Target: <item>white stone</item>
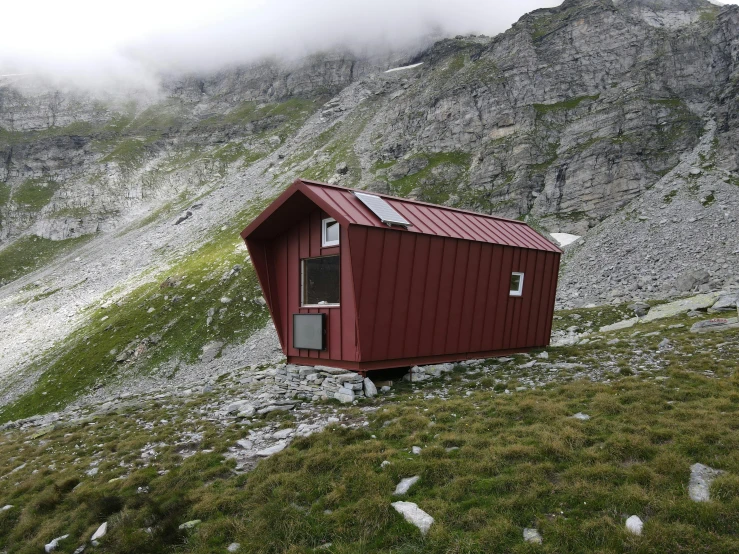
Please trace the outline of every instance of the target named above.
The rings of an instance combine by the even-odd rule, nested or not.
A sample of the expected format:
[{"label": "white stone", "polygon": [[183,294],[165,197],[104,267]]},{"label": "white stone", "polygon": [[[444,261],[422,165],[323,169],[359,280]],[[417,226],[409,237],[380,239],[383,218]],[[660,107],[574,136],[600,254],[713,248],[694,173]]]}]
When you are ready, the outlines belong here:
[{"label": "white stone", "polygon": [[405,520],[419,528],[419,529],[424,536],[428,531],[434,522],[434,518],[418,507],[418,505],[414,503],[402,501],[392,502],[393,508],[404,517]]},{"label": "white stone", "polygon": [[636,515],[632,515],[627,519],[626,523],[626,527],[628,531],[635,535],[639,536],[642,534],[643,524],[642,520]]},{"label": "white stone", "polygon": [[272,446],[258,451],[257,455],[261,457],[268,457],[280,452],[285,449],[288,445],[288,441],[280,441]]},{"label": "white stone", "polygon": [[96,531],[92,536],[90,540],[94,546],[98,546],[98,540],[106,535],[107,531],[107,522],[105,522],[100,525]]},{"label": "white stone", "polygon": [[582,421],[586,421],[590,419],[591,419],[590,416],[581,412],[578,412],[578,413],[572,416],[572,418],[577,419]]},{"label": "white stone", "polygon": [[387,460],[384,460],[380,465],[381,468],[384,468],[391,464],[391,462]]},{"label": "white stone", "polygon": [[355,398],[354,393],[352,390],[341,387],[338,391],[334,393],[334,398],[339,401],[343,403],[349,403],[353,402]]},{"label": "white stone", "polygon": [[710,499],[710,487],[712,482],[720,475],[724,472],[699,463],[691,465],[691,474],[689,484],[689,495],[692,500],[696,502],[708,502]]},{"label": "white stone", "polygon": [[599,332],[608,332],[632,327],[639,322],[639,317],[636,317],[625,320],[606,326],[600,327]]},{"label": "white stone", "polygon": [[549,355],[547,351],[541,351],[543,352],[539,353],[537,357],[543,359],[548,359],[549,357]]},{"label": "white stone", "polygon": [[235,442],[240,447],[246,450],[250,450],[253,446],[253,444],[251,440],[245,439],[241,439]]},{"label": "white stone", "polygon": [[377,389],[373,382],[369,378],[365,378],[363,383],[364,385],[364,392],[366,397],[369,398],[374,397],[377,393]]},{"label": "white stone", "polygon": [[422,450],[421,447],[417,446],[413,446],[412,449],[412,453],[415,455],[420,455]]},{"label": "white stone", "polygon": [[239,551],[240,547],[240,543],[232,543],[227,547],[227,551],[231,553],[233,553]]},{"label": "white stone", "polygon": [[201,523],[201,520],[197,519],[196,520],[192,520],[182,524],[179,527],[180,530],[186,530],[191,529],[197,526]]},{"label": "white stone", "polygon": [[542,544],[543,540],[541,535],[537,529],[529,528],[525,528],[523,531],[523,537],[526,542],[537,544]]},{"label": "white stone", "polygon": [[403,495],[407,493],[410,489],[420,478],[420,476],[413,476],[415,477],[403,478],[398,484],[393,494],[396,495]]},{"label": "white stone", "polygon": [[15,506],[9,504],[7,505],[6,505],[1,508],[0,507],[0,512],[3,512],[11,509]]},{"label": "white stone", "polygon": [[52,551],[56,550],[59,545],[59,542],[65,539],[70,535],[66,534],[62,536],[54,539],[50,542],[51,543],[46,544],[44,548],[46,553],[52,552]]},{"label": "white stone", "polygon": [[292,436],[295,432],[295,430],[291,428],[287,428],[278,431],[273,434],[273,438],[278,439],[285,439]]}]

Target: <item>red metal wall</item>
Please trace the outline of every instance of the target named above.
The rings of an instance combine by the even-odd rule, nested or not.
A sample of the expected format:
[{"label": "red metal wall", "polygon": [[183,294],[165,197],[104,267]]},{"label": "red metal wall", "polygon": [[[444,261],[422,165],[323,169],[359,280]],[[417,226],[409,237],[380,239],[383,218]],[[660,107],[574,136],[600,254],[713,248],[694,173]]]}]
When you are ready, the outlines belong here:
[{"label": "red metal wall", "polygon": [[[264,241],[265,259],[270,291],[268,300],[283,349],[289,357],[313,358],[327,360],[357,361],[357,352],[354,301],[347,230],[341,227],[340,246],[321,247],[321,220],[329,216],[317,209],[297,222],[284,234],[269,241]],[[300,263],[302,259],[337,254],[341,255],[341,286],[340,307],[304,308],[300,306]],[[293,348],[292,315],[300,313],[326,313],[327,339],[327,348],[323,351],[300,350]]]},{"label": "red metal wall", "polygon": [[[560,254],[391,230],[353,226],[348,231],[357,302],[359,339],[362,363],[384,360],[430,359],[414,361],[419,363],[454,354],[470,355],[545,346],[549,343]],[[523,296],[514,298],[508,294],[511,272],[525,272]]]},{"label": "red metal wall", "polygon": [[[409,232],[400,230],[341,225],[341,246],[321,248],[321,220],[328,215],[317,209],[297,220],[284,234],[272,239],[246,239],[284,350],[289,360],[298,363],[322,363],[360,370],[479,357],[549,345],[560,253],[519,248]],[[341,256],[341,307],[305,308],[300,307],[300,259],[336,254]],[[327,349],[321,352],[293,349],[292,315],[297,313],[325,313],[327,318]],[[523,296],[514,298],[508,294],[511,272],[525,272]]]}]

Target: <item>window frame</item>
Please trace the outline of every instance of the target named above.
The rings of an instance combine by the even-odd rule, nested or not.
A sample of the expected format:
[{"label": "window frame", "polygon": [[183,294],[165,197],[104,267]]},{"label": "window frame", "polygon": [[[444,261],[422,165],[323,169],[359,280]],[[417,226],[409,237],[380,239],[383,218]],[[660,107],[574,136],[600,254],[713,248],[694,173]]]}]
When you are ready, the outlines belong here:
[{"label": "window frame", "polygon": [[509,281],[509,296],[514,297],[522,297],[523,293],[524,282],[525,274],[522,272],[511,272],[511,278],[516,275],[520,276],[519,286],[517,290],[512,290],[510,287],[511,283]]},{"label": "window frame", "polygon": [[340,226],[339,229],[339,238],[334,241],[329,241],[327,238],[327,232],[329,223],[334,223],[338,226],[338,222],[333,218],[323,218],[321,226],[321,243],[323,248],[329,247],[340,246]]},{"label": "window frame", "polygon": [[[308,257],[308,258],[300,258],[300,308],[337,308],[341,306],[341,258],[339,254],[330,254],[332,255]],[[331,257],[335,257],[339,259],[339,303],[323,304],[305,304],[305,262],[307,261],[324,258],[328,258]]]}]

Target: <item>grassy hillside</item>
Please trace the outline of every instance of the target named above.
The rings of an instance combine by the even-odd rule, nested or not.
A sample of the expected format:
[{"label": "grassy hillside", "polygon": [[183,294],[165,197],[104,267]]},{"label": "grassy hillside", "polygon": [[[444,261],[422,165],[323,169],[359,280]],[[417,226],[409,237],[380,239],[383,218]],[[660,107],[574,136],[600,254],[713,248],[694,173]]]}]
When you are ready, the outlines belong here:
[{"label": "grassy hillside", "polygon": [[[222,455],[251,429],[268,425],[295,427],[293,415],[281,413],[245,421],[213,419],[212,412],[240,388],[238,375],[222,382],[214,392],[185,398],[142,399],[117,413],[99,414],[39,431],[9,431],[0,440],[0,504],[14,507],[0,513],[0,548],[13,553],[38,552],[50,539],[69,533],[58,552],[73,552],[105,520],[110,530],[99,546],[86,551],[115,553],[222,552],[234,541],[247,553],[467,552],[704,552],[727,553],[739,550],[739,457],[739,382],[735,361],[739,352],[739,331],[694,336],[686,330],[693,321],[683,316],[592,339],[589,344],[549,349],[549,358],[532,367],[524,355],[507,364],[490,361],[473,369],[460,367],[443,379],[417,385],[395,384],[392,395],[364,401],[357,406],[318,405],[314,410],[344,418],[321,433],[295,440],[288,449],[260,463],[253,472],[242,474]],[[402,477],[421,476],[404,500],[415,502],[436,520],[425,538],[392,509],[394,487]],[[698,504],[688,498],[689,467],[697,461],[726,471],[711,487],[712,501]],[[597,309],[566,313],[557,325],[598,321],[609,315]],[[643,537],[628,534],[623,524],[630,514],[645,520]],[[521,531],[526,527],[540,529],[543,545],[525,544]],[[192,530],[178,529],[183,522],[201,520]],[[586,422],[570,417],[579,411],[592,417]],[[665,337],[671,342],[668,350],[656,348]],[[532,390],[531,380],[551,382]],[[185,459],[182,451],[194,448],[198,453]],[[420,455],[410,454],[413,446],[423,447]],[[141,456],[153,447],[157,456]]]},{"label": "grassy hillside", "polygon": [[261,294],[256,276],[239,235],[240,230],[263,209],[266,201],[256,200],[233,219],[231,224],[213,233],[211,239],[193,252],[182,253],[165,271],[148,276],[146,283],[119,299],[113,290],[102,304],[88,308],[87,323],[71,334],[28,368],[27,372],[40,372],[41,376],[31,390],[11,404],[0,408],[0,422],[58,410],[99,383],[109,383],[120,375],[144,374],[171,360],[196,361],[205,344],[216,340],[226,344],[245,341],[253,332],[264,327],[269,317],[268,309],[255,301]]}]

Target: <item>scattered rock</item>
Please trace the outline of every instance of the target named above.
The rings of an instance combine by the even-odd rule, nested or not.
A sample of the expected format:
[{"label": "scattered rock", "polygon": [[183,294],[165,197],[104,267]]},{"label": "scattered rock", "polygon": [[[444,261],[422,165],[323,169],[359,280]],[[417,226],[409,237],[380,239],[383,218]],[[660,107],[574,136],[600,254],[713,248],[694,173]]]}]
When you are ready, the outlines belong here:
[{"label": "scattered rock", "polygon": [[343,387],[338,390],[338,391],[334,393],[334,398],[339,401],[343,403],[350,403],[355,400],[354,391]]},{"label": "scattered rock", "polygon": [[107,531],[107,522],[103,522],[98,528],[92,536],[90,540],[94,546],[98,546],[98,540],[106,535]]},{"label": "scattered rock", "polygon": [[636,515],[632,515],[627,519],[626,523],[626,527],[628,531],[635,535],[639,536],[642,534],[643,524],[642,520]]},{"label": "scattered rock", "polygon": [[739,302],[739,293],[733,294],[720,296],[718,300],[711,307],[709,311],[716,312],[723,312],[725,311],[732,312],[737,310],[737,305]]},{"label": "scattered rock", "polygon": [[692,270],[682,274],[675,282],[675,287],[680,291],[688,292],[700,285],[708,283],[710,276],[709,272],[704,269],[700,269],[696,270]]},{"label": "scattered rock", "polygon": [[377,395],[377,389],[375,385],[369,378],[365,378],[363,382],[364,388],[365,397],[369,398],[373,397]]},{"label": "scattered rock", "polygon": [[393,494],[396,495],[402,495],[406,494],[409,490],[420,478],[420,476],[413,476],[415,477],[403,478],[398,484]]},{"label": "scattered rock", "polygon": [[624,320],[613,324],[600,327],[599,332],[608,332],[628,328],[633,327],[639,321],[640,317],[635,317],[630,319]]},{"label": "scattered rock", "polygon": [[288,446],[288,442],[283,440],[278,442],[272,446],[258,451],[256,456],[265,457],[269,457],[282,451]]},{"label": "scattered rock", "polygon": [[184,523],[179,526],[180,531],[181,530],[187,530],[192,529],[196,527],[202,523],[202,521],[198,519],[195,520],[192,520]]},{"label": "scattered rock", "polygon": [[406,521],[414,525],[420,530],[423,535],[427,533],[431,526],[434,522],[434,518],[418,507],[418,505],[414,503],[402,501],[398,501],[391,504],[395,510],[403,516]]},{"label": "scattered rock", "polygon": [[50,543],[46,544],[44,548],[46,553],[52,552],[58,548],[60,542],[64,540],[70,536],[66,534],[64,535],[59,537],[52,540]]},{"label": "scattered rock", "polygon": [[664,318],[676,316],[692,310],[706,309],[712,306],[718,298],[718,294],[702,294],[696,296],[660,305],[653,307],[645,317],[640,320],[644,323]]},{"label": "scattered rock", "polygon": [[664,351],[672,349],[672,344],[670,340],[666,338],[665,338],[659,343],[658,348],[660,351]]},{"label": "scattered rock", "polygon": [[691,465],[691,474],[689,484],[689,495],[691,499],[696,502],[708,502],[710,499],[710,487],[715,478],[726,472],[715,469],[699,463]]},{"label": "scattered rock", "polygon": [[341,162],[336,165],[336,173],[342,175],[344,175],[348,173],[349,169],[348,164],[345,162]]},{"label": "scattered rock", "polygon": [[543,540],[542,536],[537,529],[531,528],[525,528],[523,531],[523,539],[527,542],[535,544],[542,544]]},{"label": "scattered rock", "polygon": [[224,343],[219,341],[213,341],[208,343],[202,347],[201,361],[204,363],[209,363],[215,359],[218,355],[223,347]]},{"label": "scattered rock", "polygon": [[706,320],[695,323],[690,330],[693,333],[701,333],[726,330],[728,329],[739,328],[739,318],[713,318],[715,319]]},{"label": "scattered rock", "polygon": [[637,317],[642,317],[646,316],[649,311],[651,307],[649,304],[642,302],[637,302],[628,306],[628,308],[634,312]]}]

